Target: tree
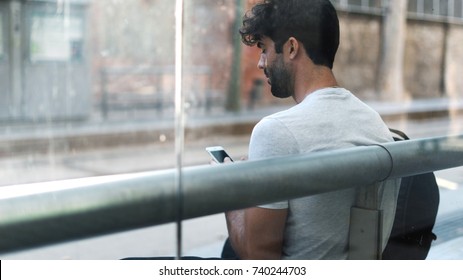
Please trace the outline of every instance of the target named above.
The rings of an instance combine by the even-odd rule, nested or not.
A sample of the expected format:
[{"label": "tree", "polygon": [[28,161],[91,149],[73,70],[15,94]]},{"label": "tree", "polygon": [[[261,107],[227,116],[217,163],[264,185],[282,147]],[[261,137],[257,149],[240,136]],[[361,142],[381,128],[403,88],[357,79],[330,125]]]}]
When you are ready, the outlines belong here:
[{"label": "tree", "polygon": [[406,35],[406,27],[407,5],[408,1],[404,0],[389,0],[383,22],[383,27],[381,44],[380,61],[377,84],[377,89],[382,99],[398,101],[403,100],[404,96],[403,70],[404,60],[405,39]]},{"label": "tree", "polygon": [[232,33],[233,50],[232,67],[231,71],[230,80],[227,92],[227,97],[225,107],[227,111],[236,112],[240,110],[240,87],[241,81],[240,77],[241,67],[241,59],[242,47],[239,33],[238,32],[242,22],[241,19],[241,15],[243,11],[244,0],[236,0],[235,9],[235,18]]}]

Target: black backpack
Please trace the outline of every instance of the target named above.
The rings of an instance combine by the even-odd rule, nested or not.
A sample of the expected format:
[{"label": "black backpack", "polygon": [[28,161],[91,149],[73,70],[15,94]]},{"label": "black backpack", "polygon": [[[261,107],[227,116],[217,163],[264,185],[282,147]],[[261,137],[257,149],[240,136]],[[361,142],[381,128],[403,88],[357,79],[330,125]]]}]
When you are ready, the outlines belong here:
[{"label": "black backpack", "polygon": [[[395,217],[391,235],[385,248],[382,254],[382,259],[389,260],[422,260],[426,259],[432,243],[437,237],[432,231],[435,224],[440,199],[438,186],[434,174],[431,172],[402,178],[398,198]],[[395,141],[409,140],[408,136],[399,130],[390,129],[390,131],[402,138],[394,137]]]}]

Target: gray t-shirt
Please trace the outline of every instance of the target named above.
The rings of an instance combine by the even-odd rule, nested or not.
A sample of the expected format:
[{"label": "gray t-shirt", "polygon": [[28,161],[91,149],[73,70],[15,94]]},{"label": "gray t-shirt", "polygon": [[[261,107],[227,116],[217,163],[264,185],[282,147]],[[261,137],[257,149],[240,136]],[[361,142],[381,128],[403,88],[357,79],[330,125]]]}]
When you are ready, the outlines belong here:
[{"label": "gray t-shirt", "polygon": [[[324,88],[309,94],[302,102],[287,110],[265,117],[255,127],[252,133],[249,149],[249,160],[255,160],[273,157],[282,156],[376,144],[393,141],[388,128],[382,120],[379,114],[362,102],[347,90],[340,88]],[[283,248],[283,259],[346,259],[348,255],[348,238],[350,209],[355,200],[355,189],[347,189],[340,191],[327,193],[265,205],[259,207],[274,209],[288,209]],[[399,185],[399,180],[386,182],[391,185],[383,188],[381,192],[380,207],[383,211],[383,243],[389,236],[392,226]],[[305,182],[308,186],[311,182]]]}]

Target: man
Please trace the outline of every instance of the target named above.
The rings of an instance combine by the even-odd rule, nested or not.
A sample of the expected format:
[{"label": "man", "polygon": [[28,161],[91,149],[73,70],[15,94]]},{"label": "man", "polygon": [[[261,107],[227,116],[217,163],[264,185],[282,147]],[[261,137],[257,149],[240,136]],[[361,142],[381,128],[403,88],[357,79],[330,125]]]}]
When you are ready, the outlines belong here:
[{"label": "man", "polygon": [[[245,15],[240,32],[244,43],[250,46],[257,45],[262,51],[258,65],[265,73],[273,95],[279,98],[293,97],[297,105],[289,109],[264,118],[255,127],[252,133],[249,149],[249,160],[344,148],[393,141],[388,129],[378,114],[345,89],[339,87],[332,70],[334,59],[339,43],[339,24],[336,12],[329,0],[266,0],[253,7],[251,11]],[[348,255],[348,236],[350,209],[354,202],[356,192],[354,188],[341,191],[328,193],[241,210],[226,212],[226,218],[232,247],[241,259],[346,259]],[[381,188],[380,206],[384,212],[384,222],[383,241],[387,239],[392,226],[398,189],[398,184],[394,183],[394,187]]]}]

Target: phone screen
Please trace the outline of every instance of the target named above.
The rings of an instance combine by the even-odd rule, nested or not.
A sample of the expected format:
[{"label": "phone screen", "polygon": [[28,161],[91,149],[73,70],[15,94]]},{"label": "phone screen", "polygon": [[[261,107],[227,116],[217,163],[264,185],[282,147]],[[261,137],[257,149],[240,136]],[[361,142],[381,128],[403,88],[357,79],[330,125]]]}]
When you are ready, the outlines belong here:
[{"label": "phone screen", "polygon": [[229,157],[231,161],[233,161],[229,155],[227,153],[222,146],[210,146],[212,147],[207,147],[206,150],[213,158],[217,163],[223,163],[225,159],[225,158]]},{"label": "phone screen", "polygon": [[228,157],[231,159],[229,155],[223,150],[213,150],[215,151],[210,151],[210,152],[215,159],[220,163],[223,163],[225,158]]}]

